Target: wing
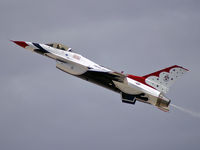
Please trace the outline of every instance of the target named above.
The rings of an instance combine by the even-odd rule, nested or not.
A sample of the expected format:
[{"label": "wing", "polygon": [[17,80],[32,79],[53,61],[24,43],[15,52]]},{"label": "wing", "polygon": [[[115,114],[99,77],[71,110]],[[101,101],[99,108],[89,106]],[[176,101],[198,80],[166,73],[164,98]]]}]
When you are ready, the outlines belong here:
[{"label": "wing", "polygon": [[124,82],[126,78],[126,76],[124,74],[116,72],[108,71],[102,71],[98,70],[88,69],[89,70],[80,76],[80,77],[88,81],[95,83],[99,85],[107,88],[114,91],[119,92],[121,91],[117,88],[113,82],[114,81],[120,82]]}]

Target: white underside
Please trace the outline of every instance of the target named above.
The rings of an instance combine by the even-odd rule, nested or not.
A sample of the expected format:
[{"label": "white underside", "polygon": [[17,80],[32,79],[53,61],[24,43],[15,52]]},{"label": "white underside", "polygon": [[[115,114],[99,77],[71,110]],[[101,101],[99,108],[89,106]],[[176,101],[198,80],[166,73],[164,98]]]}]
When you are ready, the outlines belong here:
[{"label": "white underside", "polygon": [[65,63],[57,61],[56,66],[57,68],[61,69],[61,70],[73,75],[80,75],[86,72],[87,70],[87,68],[75,63],[70,63],[72,62],[68,63]]},{"label": "white underside", "polygon": [[[45,55],[56,60],[57,61],[56,66],[57,68],[61,69],[61,70],[73,75],[81,75],[88,71],[88,70],[92,71],[101,72],[113,72],[114,74],[114,71],[108,69],[95,63],[88,59],[76,53],[67,51],[59,50],[60,49],[53,48],[44,44],[40,44],[40,46],[49,52],[44,54]],[[113,77],[113,82],[117,88],[123,92],[128,94],[137,95],[143,93],[146,95],[144,96],[148,98],[148,103],[155,105],[159,96],[160,96],[161,92],[151,87],[137,81],[130,78],[126,77],[126,79],[122,82],[115,81]],[[33,52],[34,50],[34,46],[32,43],[28,42],[26,43],[30,46],[25,47]],[[155,84],[149,84],[152,86]]]},{"label": "white underside", "polygon": [[148,103],[155,105],[160,94],[160,92],[148,86],[138,82],[132,79],[128,78],[127,77],[127,81],[123,83],[117,82],[118,81],[113,81],[116,87],[120,89],[123,92],[128,94],[137,95],[143,93],[145,93],[145,97],[149,98]]}]

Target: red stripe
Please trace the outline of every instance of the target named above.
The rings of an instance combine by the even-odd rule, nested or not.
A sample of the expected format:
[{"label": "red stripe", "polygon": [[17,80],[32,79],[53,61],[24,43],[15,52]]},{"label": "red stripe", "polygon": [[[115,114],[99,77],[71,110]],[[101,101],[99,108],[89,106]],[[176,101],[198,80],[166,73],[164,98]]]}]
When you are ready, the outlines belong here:
[{"label": "red stripe", "polygon": [[155,88],[147,84],[145,81],[146,78],[145,77],[137,76],[132,75],[128,74],[127,77],[137,81],[150,87],[154,89],[155,89]]},{"label": "red stripe", "polygon": [[25,48],[30,45],[27,44],[23,41],[13,41],[14,43],[24,48]]},{"label": "red stripe", "polygon": [[183,69],[187,71],[189,71],[189,70],[180,66],[176,65],[169,67],[158,71],[144,76],[142,77],[147,78],[150,76],[155,76],[159,77],[159,74],[162,72],[168,72],[169,74],[169,71],[173,68],[179,68]]}]

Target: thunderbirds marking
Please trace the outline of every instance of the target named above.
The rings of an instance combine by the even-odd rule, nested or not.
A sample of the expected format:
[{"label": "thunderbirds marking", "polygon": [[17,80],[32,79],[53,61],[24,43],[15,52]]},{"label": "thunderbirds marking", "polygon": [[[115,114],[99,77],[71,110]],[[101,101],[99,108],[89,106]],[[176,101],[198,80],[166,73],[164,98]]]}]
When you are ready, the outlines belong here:
[{"label": "thunderbirds marking", "polygon": [[189,70],[177,65],[172,66],[150,74],[143,76],[138,76],[116,72],[99,65],[84,57],[72,51],[72,49],[68,47],[57,43],[43,44],[29,42],[19,41],[12,41],[20,46],[29,50],[40,54],[56,60],[56,67],[61,70],[65,72],[83,79],[87,81],[92,82],[121,94],[122,102],[131,104],[135,104],[136,101],[138,101],[153,105],[164,111],[169,111],[170,100],[163,94],[168,92],[170,86],[174,83],[173,82]]}]

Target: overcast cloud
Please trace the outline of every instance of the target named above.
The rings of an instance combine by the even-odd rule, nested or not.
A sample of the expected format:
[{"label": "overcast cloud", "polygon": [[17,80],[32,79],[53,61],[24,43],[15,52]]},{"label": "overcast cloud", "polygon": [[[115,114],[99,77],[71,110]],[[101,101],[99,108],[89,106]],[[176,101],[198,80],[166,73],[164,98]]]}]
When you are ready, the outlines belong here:
[{"label": "overcast cloud", "polygon": [[200,72],[199,68],[200,62],[200,0],[101,0],[97,1],[91,0],[58,0],[54,1],[42,0],[2,0],[0,4],[0,41],[1,45],[0,60],[0,150],[43,150],[66,149],[75,150],[79,149],[86,150],[90,149],[101,150],[123,150],[143,149],[153,150],[157,149],[168,150],[187,149],[199,150],[200,144],[200,119],[172,108],[169,113],[164,113],[152,106],[137,102],[135,106],[121,103],[120,95],[113,92],[64,73],[55,68],[55,61],[30,52],[13,44],[9,40],[21,40],[42,43],[58,42],[71,47],[77,52],[90,59],[100,64],[115,70],[136,75],[144,75],[175,64],[182,65],[191,71],[175,83],[167,95],[173,102],[172,103],[200,113],[200,96],[199,92],[200,86]]}]

